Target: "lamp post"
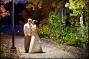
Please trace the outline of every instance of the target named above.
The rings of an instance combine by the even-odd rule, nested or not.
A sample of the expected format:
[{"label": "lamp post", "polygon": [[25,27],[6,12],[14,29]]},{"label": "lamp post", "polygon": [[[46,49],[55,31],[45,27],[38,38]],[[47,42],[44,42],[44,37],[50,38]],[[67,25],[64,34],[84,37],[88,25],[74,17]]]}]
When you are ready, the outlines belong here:
[{"label": "lamp post", "polygon": [[12,15],[12,45],[11,49],[16,49],[15,45],[14,34],[14,0],[12,0],[12,13],[11,11]]}]

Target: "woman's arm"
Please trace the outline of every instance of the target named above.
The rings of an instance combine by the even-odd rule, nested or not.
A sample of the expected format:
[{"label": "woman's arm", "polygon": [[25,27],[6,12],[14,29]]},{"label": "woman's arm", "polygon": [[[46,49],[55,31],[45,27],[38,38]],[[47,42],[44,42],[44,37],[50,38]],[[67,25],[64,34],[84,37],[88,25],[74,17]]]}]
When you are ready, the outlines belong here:
[{"label": "woman's arm", "polygon": [[34,25],[32,29],[32,31],[36,31],[38,29],[36,25]]},{"label": "woman's arm", "polygon": [[24,35],[27,36],[27,26],[25,24],[23,29],[24,31]]}]

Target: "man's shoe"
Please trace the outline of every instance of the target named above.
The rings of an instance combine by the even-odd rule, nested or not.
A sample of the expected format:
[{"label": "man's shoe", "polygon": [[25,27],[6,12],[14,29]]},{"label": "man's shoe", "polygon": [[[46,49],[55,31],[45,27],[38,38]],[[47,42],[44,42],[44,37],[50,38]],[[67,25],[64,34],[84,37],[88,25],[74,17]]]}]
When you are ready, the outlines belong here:
[{"label": "man's shoe", "polygon": [[28,51],[25,51],[25,53],[28,53]]}]

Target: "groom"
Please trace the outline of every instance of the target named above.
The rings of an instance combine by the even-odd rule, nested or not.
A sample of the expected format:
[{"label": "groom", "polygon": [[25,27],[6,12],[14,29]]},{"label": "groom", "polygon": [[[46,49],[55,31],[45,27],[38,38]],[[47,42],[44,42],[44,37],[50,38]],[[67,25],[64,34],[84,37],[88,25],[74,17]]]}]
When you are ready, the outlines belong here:
[{"label": "groom", "polygon": [[32,20],[31,18],[28,18],[28,22],[24,25],[24,33],[25,37],[24,42],[25,53],[28,53],[29,52],[29,48],[31,39],[31,32]]}]

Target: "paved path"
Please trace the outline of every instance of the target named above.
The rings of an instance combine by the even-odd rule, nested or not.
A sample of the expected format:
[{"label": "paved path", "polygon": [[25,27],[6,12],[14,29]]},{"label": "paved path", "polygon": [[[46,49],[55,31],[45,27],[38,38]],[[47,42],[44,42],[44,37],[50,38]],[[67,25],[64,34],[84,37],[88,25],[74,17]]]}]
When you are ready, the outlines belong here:
[{"label": "paved path", "polygon": [[[75,56],[74,56],[69,53],[58,48],[53,44],[47,41],[48,40],[43,40],[41,39],[42,48],[44,52],[45,53],[23,53],[25,52],[24,49],[24,37],[22,36],[15,36],[15,45],[17,49],[18,52],[19,50],[19,54],[18,54],[20,58],[75,58]],[[8,41],[6,40],[10,40],[9,42],[11,43],[11,36],[2,36],[2,39]]]},{"label": "paved path", "polygon": [[24,53],[24,45],[23,47],[24,43],[24,37],[22,36],[16,36],[15,41],[16,47],[20,50],[21,56],[20,54],[20,58],[74,58],[76,57],[67,52],[60,49],[59,49],[52,44],[50,44],[50,43],[45,41],[41,41],[42,46],[44,53]]}]

